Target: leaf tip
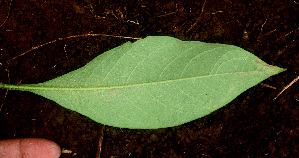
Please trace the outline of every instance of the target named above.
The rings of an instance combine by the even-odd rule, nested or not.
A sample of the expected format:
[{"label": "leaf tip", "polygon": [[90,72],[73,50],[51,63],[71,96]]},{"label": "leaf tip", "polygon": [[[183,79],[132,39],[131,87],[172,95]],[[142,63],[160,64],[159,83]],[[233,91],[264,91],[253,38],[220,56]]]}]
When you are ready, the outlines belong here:
[{"label": "leaf tip", "polygon": [[267,70],[267,72],[268,72],[272,74],[277,74],[286,70],[288,69],[278,67],[276,66],[270,65],[266,63],[261,60],[256,59],[255,62],[257,64],[261,66]]}]

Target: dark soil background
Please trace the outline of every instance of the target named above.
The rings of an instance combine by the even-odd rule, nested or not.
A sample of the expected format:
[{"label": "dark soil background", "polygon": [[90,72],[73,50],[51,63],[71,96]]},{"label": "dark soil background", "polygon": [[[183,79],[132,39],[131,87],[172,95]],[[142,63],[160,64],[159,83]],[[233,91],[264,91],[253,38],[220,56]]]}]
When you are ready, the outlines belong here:
[{"label": "dark soil background", "polygon": [[[126,0],[119,1],[97,0],[0,0],[0,82],[14,84],[36,83],[49,80],[81,67],[100,54],[125,42],[133,39],[99,36],[94,37],[90,36],[64,39],[60,38],[91,33],[131,37],[145,37],[151,35],[165,35],[174,37],[184,40],[195,40],[230,44],[239,46],[251,52],[269,64],[289,69],[288,70],[270,78],[243,93],[229,104],[207,116],[177,127],[153,130],[137,130],[123,129],[105,126],[77,113],[64,108],[54,102],[28,92],[0,90],[0,139],[35,137],[45,138],[57,142],[61,148],[73,151],[72,153],[62,154],[61,158],[74,157],[82,158],[95,157],[100,143],[101,149],[100,157],[297,157],[299,152],[298,89],[298,82],[293,85],[273,102],[273,98],[289,83],[298,76],[299,59],[298,46],[298,1],[290,0],[238,0],[158,1]],[[25,51],[57,39],[57,41],[23,54]]]}]

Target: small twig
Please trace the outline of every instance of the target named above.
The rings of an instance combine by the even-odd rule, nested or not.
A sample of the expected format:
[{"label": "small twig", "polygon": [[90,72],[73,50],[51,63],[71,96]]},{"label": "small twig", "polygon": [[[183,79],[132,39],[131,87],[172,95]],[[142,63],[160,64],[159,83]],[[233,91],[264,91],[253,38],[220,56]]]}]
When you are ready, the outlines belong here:
[{"label": "small twig", "polygon": [[[8,93],[8,89],[6,89],[6,90],[3,101],[0,107],[0,113],[1,111],[3,106],[7,95]],[[4,70],[7,71],[8,81],[8,83],[10,83],[10,79],[9,70],[7,69]]]},{"label": "small twig", "polygon": [[268,19],[266,18],[265,22],[263,23],[260,30],[260,35],[262,32],[263,28],[266,23]]},{"label": "small twig", "polygon": [[40,6],[43,6],[47,1],[47,0],[43,2]]},{"label": "small twig", "polygon": [[205,0],[201,10],[201,12],[199,16],[195,22],[195,24],[194,22],[192,26],[191,24],[191,27],[186,31],[188,32],[197,24],[201,17],[202,13],[203,13],[206,1],[207,0]]},{"label": "small twig", "polygon": [[10,16],[12,2],[14,0],[11,0],[10,5],[9,3],[8,14],[6,18],[2,24],[1,23],[0,28],[4,25],[9,18],[9,14]]},{"label": "small twig", "polygon": [[210,155],[204,154],[200,154],[204,157],[212,157]]},{"label": "small twig", "polygon": [[258,40],[263,37],[268,35],[278,30],[276,29],[273,30],[268,32],[262,35],[261,34],[258,36]]},{"label": "small twig", "polygon": [[6,89],[6,90],[3,101],[0,107],[0,113],[2,110],[3,105],[4,106],[5,99],[8,93],[8,89]]},{"label": "small twig", "polygon": [[176,10],[176,11],[168,13],[162,15],[156,16],[159,17],[163,17],[171,15],[176,13],[178,10]]},{"label": "small twig", "polygon": [[222,13],[224,11],[215,11],[217,12],[210,13],[213,14]]},{"label": "small twig", "polygon": [[[260,29],[260,33],[257,38],[260,39],[263,31],[263,28],[266,23],[268,19],[266,17],[266,19],[263,24],[262,24]],[[259,40],[258,39],[258,41],[259,41]]]},{"label": "small twig", "polygon": [[277,99],[282,93],[296,82],[299,80],[299,76],[296,77],[298,78],[296,78],[285,87],[283,89],[273,100]]},{"label": "small twig", "polygon": [[104,131],[105,125],[101,128],[100,132],[100,136],[97,150],[96,157],[96,158],[100,158],[101,156],[102,146],[104,134]]},{"label": "small twig", "polygon": [[[133,39],[139,40],[143,38],[130,37],[114,35],[102,34],[92,34],[88,33],[90,34],[75,35],[62,38],[59,38],[55,40],[48,42],[45,43],[35,47],[33,47],[30,49],[12,58],[11,60],[13,60],[26,54],[32,51],[40,48],[46,45],[48,45],[54,43],[58,41],[66,40],[67,39],[83,37],[88,37],[93,36],[91,37],[99,36],[114,37],[118,38]],[[2,65],[1,62],[0,65]]]},{"label": "small twig", "polygon": [[280,40],[285,37],[289,35],[295,31],[299,29],[298,27],[297,29],[296,29],[292,31],[291,31],[283,36],[277,39],[277,41]]},{"label": "small twig", "polygon": [[270,88],[276,90],[276,87],[272,86],[262,83],[260,83],[260,85]]}]

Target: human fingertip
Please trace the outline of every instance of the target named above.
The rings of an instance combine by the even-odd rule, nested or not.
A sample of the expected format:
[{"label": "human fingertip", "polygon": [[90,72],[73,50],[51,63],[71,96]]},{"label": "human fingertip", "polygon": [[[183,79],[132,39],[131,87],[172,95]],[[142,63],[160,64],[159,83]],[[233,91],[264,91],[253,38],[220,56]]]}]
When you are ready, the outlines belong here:
[{"label": "human fingertip", "polygon": [[1,140],[0,143],[0,157],[3,158],[59,158],[61,154],[61,152],[60,148],[55,142],[48,140],[40,138],[21,138],[19,139],[15,139]]}]

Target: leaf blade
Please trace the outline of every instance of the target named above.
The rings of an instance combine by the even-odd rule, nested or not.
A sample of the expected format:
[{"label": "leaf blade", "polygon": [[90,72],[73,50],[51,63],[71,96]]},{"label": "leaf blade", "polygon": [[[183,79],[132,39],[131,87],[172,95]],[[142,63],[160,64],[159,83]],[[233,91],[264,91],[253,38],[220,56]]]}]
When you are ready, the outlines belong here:
[{"label": "leaf blade", "polygon": [[182,124],[204,116],[227,104],[245,90],[255,85],[265,79],[285,70],[274,66],[270,66],[262,61],[252,54],[238,47],[229,45],[207,43],[196,41],[181,41],[177,39],[165,36],[157,37],[151,37],[133,43],[127,43],[119,47],[113,49],[97,57],[85,66],[55,79],[42,83],[20,87],[4,87],[2,83],[0,87],[7,88],[16,88],[26,90],[40,95],[52,100],[65,107],[85,115],[98,122],[116,127],[133,128],[159,128],[170,127]]}]

